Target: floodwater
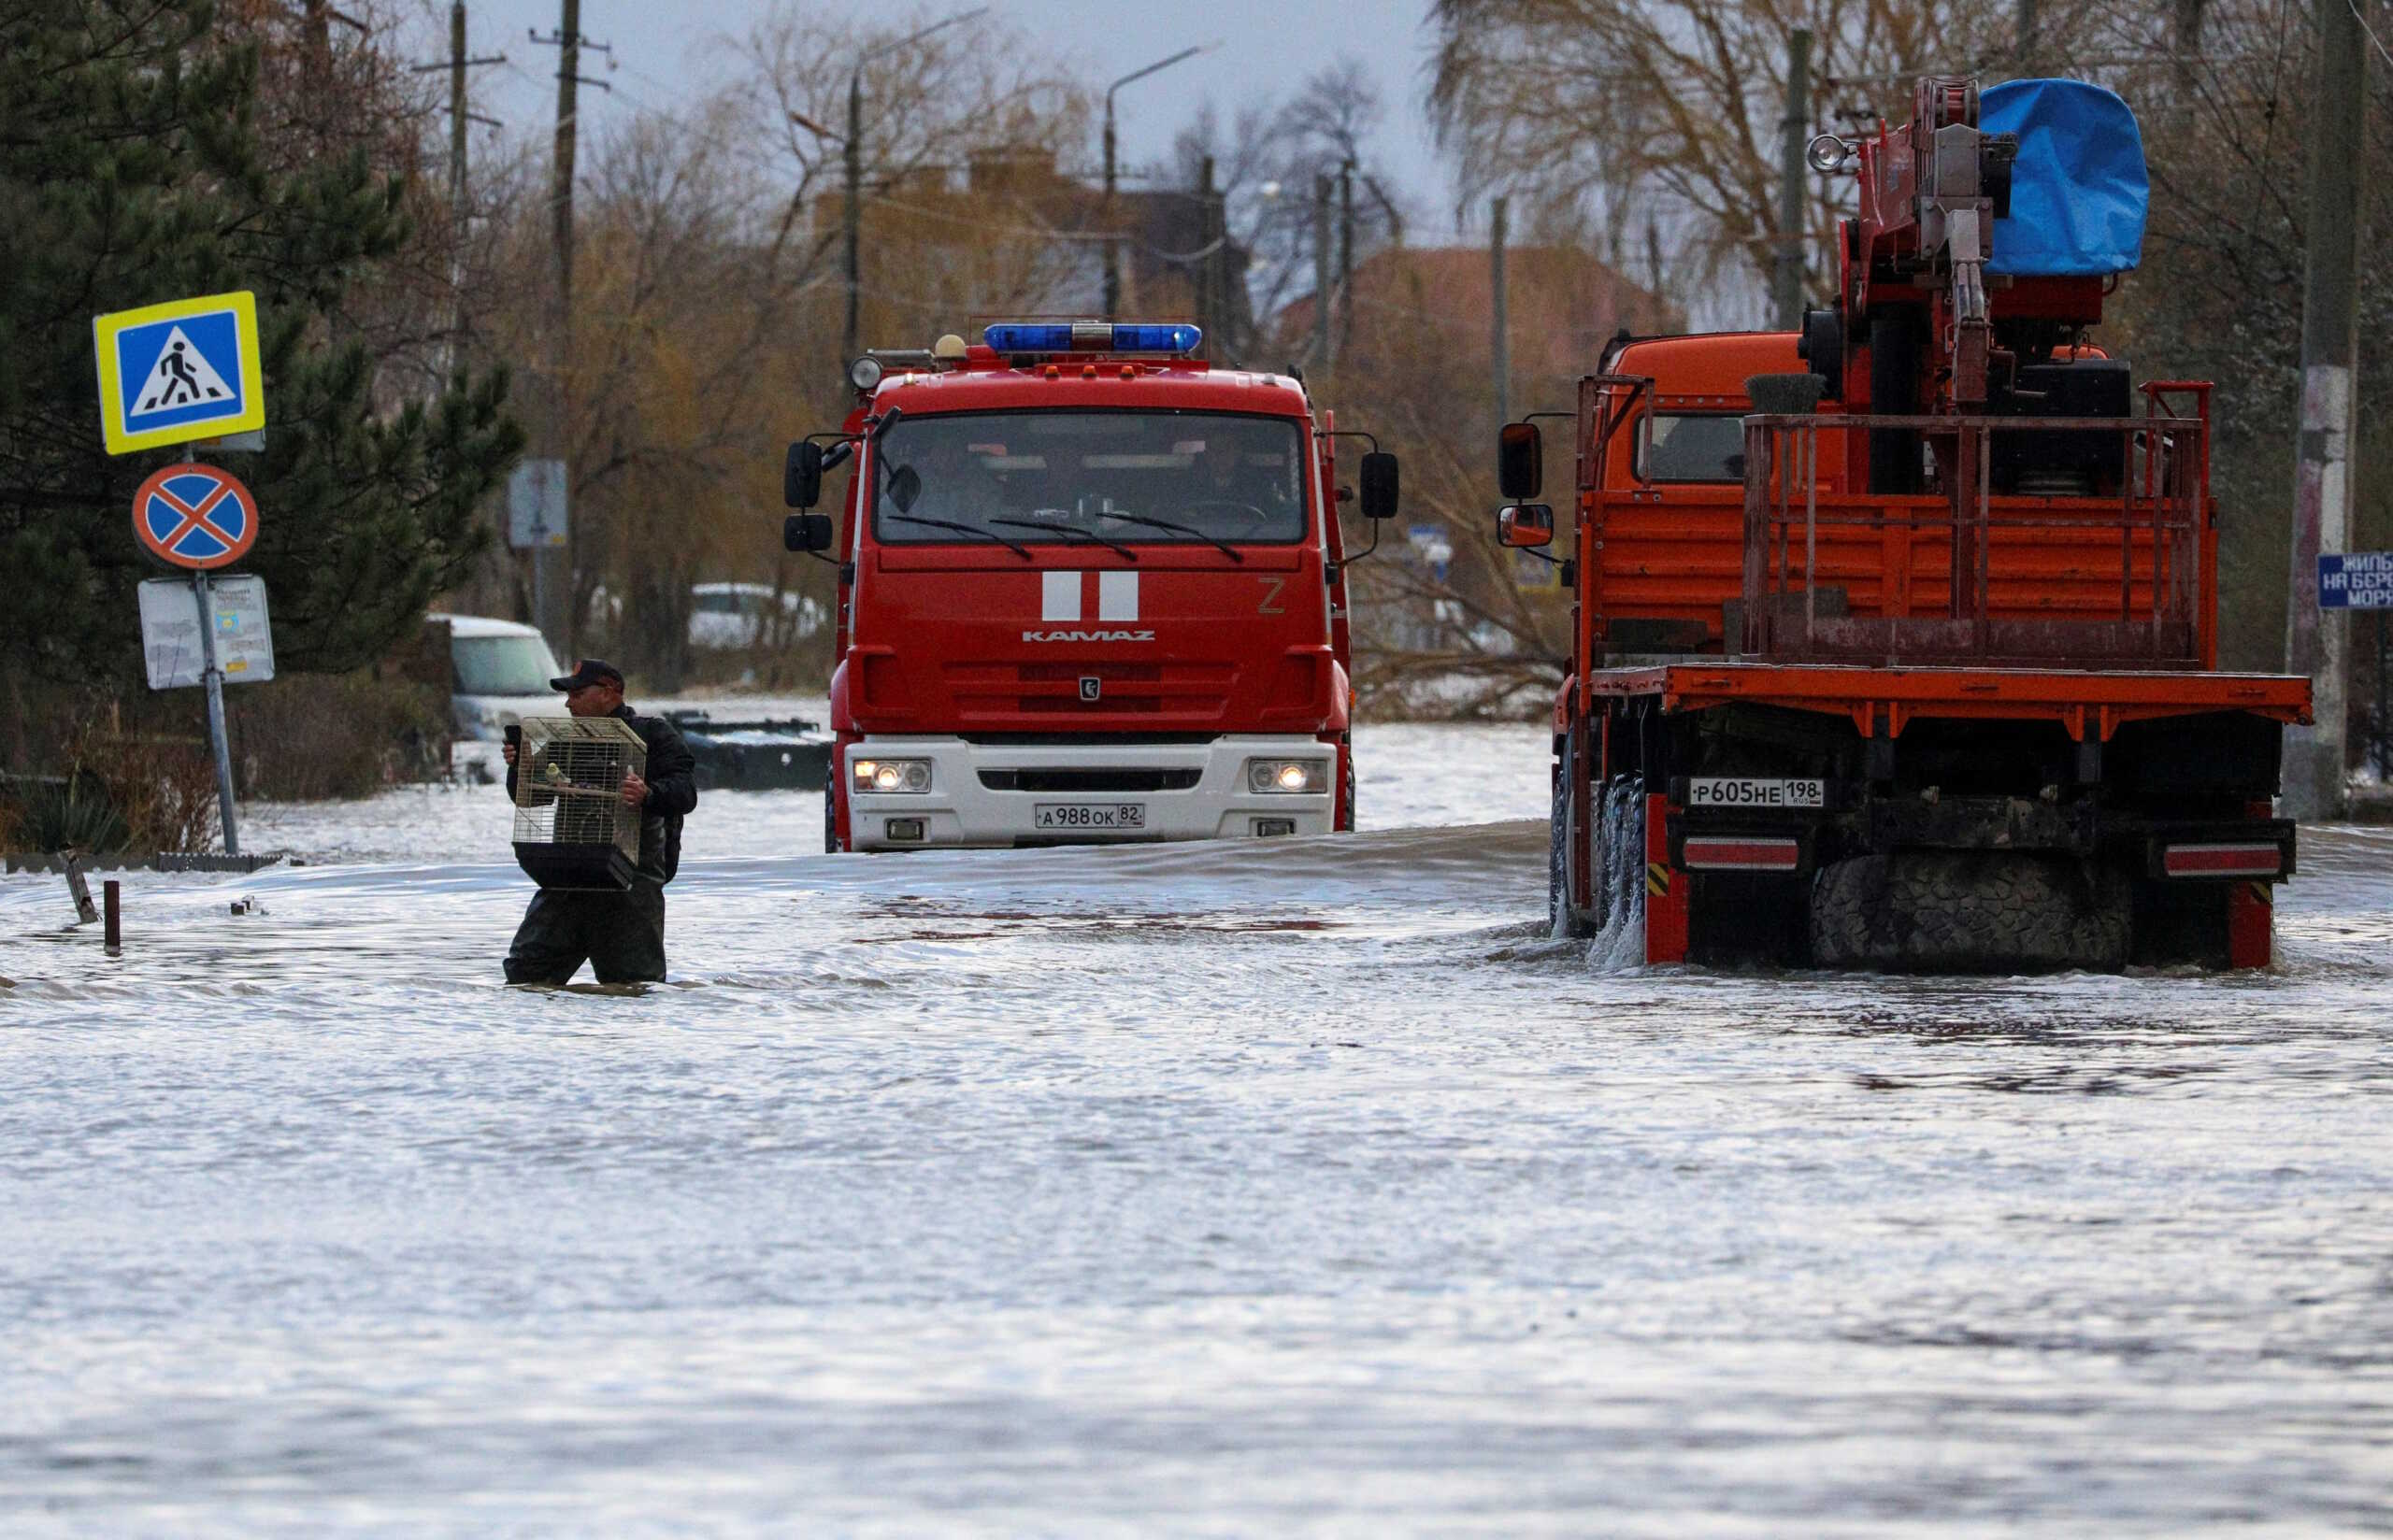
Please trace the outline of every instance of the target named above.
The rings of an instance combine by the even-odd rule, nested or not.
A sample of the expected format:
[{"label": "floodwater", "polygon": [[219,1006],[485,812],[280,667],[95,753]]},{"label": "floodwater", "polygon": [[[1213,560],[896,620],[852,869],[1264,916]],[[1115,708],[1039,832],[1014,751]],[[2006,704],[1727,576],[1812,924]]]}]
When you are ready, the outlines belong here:
[{"label": "floodwater", "polygon": [[2393,834],[2310,832],[2269,974],[1971,980],[1646,970],[1542,934],[1544,746],[1536,728],[1363,731],[1363,834],[1253,845],[823,858],[813,793],[708,798],[670,898],[674,982],[644,992],[506,991],[496,959],[525,897],[494,791],[402,791],[357,808],[252,809],[251,842],[306,850],[312,863],[241,877],[134,877],[121,959],[74,933],[57,879],[0,878],[0,1535],[955,1534],[2302,1535],[2393,1531]]}]

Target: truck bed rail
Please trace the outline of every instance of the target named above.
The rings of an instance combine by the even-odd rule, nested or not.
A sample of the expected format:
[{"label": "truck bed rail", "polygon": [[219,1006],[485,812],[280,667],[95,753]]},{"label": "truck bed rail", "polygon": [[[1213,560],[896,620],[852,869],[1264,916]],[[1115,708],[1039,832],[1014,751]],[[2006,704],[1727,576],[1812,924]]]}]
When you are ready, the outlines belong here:
[{"label": "truck bed rail", "polygon": [[[1757,415],[1745,417],[1741,622],[1727,639],[1732,650],[1772,661],[2193,670],[2212,665],[2213,640],[2201,606],[2210,552],[2206,388],[2162,381],[2145,387],[2147,415],[2118,418],[1985,416]],[[1950,495],[1821,491],[1820,435],[1912,434],[1935,455]],[[1997,493],[1991,484],[1999,435],[2111,438],[2116,448],[2100,451],[2114,489],[2097,495]],[[2169,411],[2167,395],[2193,392],[2195,416]],[[1846,599],[1856,587],[1869,592],[1872,613],[1852,613]]]}]

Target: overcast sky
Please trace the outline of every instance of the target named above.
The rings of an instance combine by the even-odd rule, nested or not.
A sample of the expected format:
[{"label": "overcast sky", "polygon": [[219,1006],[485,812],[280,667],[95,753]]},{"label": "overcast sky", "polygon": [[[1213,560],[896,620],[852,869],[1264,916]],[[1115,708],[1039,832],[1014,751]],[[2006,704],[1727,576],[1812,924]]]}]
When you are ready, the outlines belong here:
[{"label": "overcast sky", "polygon": [[[1256,97],[1283,97],[1340,53],[1358,57],[1380,84],[1388,108],[1372,157],[1412,204],[1424,245],[1451,224],[1452,190],[1425,126],[1421,102],[1427,55],[1426,0],[1227,0],[1170,4],[1146,0],[991,0],[992,12],[1096,87],[1187,46],[1218,41],[1220,48],[1122,90],[1117,104],[1124,164],[1162,165],[1174,135],[1210,95],[1225,113]],[[613,93],[585,93],[582,109],[595,128],[641,107],[673,108],[718,81],[727,66],[713,37],[742,33],[772,6],[768,0],[582,0],[580,28],[586,38],[613,45],[616,68],[609,74],[603,55],[584,58],[583,73],[611,81]],[[474,107],[518,127],[535,127],[554,118],[554,50],[529,42],[530,30],[551,35],[560,23],[558,0],[468,0],[470,52],[508,54],[509,64],[476,72]],[[915,10],[859,0],[811,0],[796,8],[823,21],[826,48],[838,47],[835,28],[859,20],[917,14],[933,21],[950,8],[937,4]],[[446,57],[445,0],[423,0],[429,13],[417,46],[424,62]]]}]

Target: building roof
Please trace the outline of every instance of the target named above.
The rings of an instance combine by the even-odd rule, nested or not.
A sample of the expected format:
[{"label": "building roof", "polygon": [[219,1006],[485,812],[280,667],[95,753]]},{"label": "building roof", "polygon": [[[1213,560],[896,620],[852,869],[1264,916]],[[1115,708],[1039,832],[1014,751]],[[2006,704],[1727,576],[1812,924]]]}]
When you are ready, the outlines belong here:
[{"label": "building roof", "polygon": [[[1686,320],[1679,306],[1631,280],[1590,253],[1568,246],[1512,247],[1507,253],[1508,342],[1515,374],[1571,377],[1593,369],[1606,342],[1625,327],[1638,335],[1682,331]],[[1368,356],[1371,336],[1434,335],[1454,355],[1486,357],[1492,350],[1493,288],[1490,253],[1483,247],[1384,249],[1357,264],[1354,275],[1354,349]],[[1282,336],[1301,339],[1313,326],[1314,296],[1308,294],[1284,307],[1278,317]]]}]

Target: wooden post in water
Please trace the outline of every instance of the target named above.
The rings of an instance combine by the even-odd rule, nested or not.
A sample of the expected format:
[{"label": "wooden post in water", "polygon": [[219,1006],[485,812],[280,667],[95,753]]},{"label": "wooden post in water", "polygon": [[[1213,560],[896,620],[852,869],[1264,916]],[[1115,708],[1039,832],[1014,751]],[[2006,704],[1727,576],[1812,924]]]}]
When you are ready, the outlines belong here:
[{"label": "wooden post in water", "polygon": [[121,931],[121,883],[119,879],[104,879],[104,944],[107,952],[113,956],[122,950]]},{"label": "wooden post in water", "polygon": [[100,918],[90,894],[87,880],[80,863],[80,852],[71,848],[58,852],[78,916],[78,923],[88,924]]}]

